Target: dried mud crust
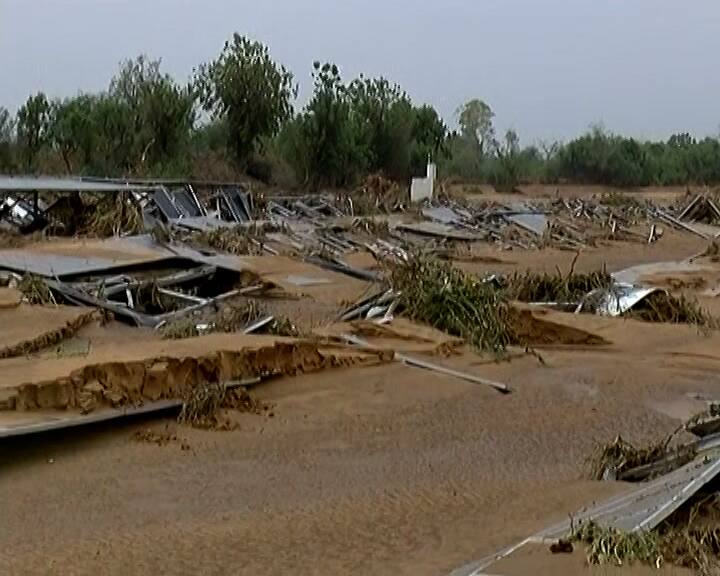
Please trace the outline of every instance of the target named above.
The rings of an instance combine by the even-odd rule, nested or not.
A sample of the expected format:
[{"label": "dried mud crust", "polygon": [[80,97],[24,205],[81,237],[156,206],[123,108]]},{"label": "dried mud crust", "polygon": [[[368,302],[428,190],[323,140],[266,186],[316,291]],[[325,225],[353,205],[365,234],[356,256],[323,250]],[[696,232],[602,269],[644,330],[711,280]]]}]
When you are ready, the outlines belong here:
[{"label": "dried mud crust", "polygon": [[15,357],[29,355],[59,343],[64,340],[72,337],[83,328],[93,322],[101,320],[103,316],[100,312],[93,310],[68,321],[65,325],[51,331],[43,333],[33,338],[0,349],[0,359],[14,358]]},{"label": "dried mud crust", "polygon": [[68,376],[49,381],[22,384],[0,400],[0,409],[26,411],[37,409],[80,409],[84,414],[103,406],[119,407],[166,399],[183,399],[190,387],[215,382],[224,382],[265,375],[295,375],[335,367],[390,361],[392,355],[387,352],[355,354],[322,351],[314,343],[298,341],[277,343],[257,349],[243,349],[236,351],[216,351],[203,356],[178,358],[160,357],[124,362],[110,362],[88,365],[71,372]]},{"label": "dried mud crust", "polygon": [[524,345],[533,346],[550,346],[554,345],[577,346],[587,346],[606,345],[610,343],[601,337],[579,329],[565,325],[538,318],[529,310],[521,310],[513,309],[511,316],[512,328],[519,341]]}]

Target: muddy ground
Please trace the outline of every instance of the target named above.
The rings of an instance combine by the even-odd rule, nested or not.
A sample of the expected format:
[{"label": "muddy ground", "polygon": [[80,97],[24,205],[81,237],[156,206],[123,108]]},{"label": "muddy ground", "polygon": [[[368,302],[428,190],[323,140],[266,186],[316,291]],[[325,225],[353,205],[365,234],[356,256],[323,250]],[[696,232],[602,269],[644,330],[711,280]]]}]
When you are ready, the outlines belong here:
[{"label": "muddy ground", "polygon": [[[584,464],[595,443],[621,435],[631,441],[647,442],[673,431],[683,419],[703,408],[703,399],[720,399],[720,333],[702,334],[688,326],[652,325],[633,321],[548,313],[546,318],[579,327],[609,341],[605,346],[539,348],[543,360],[518,350],[509,361],[495,362],[466,351],[441,362],[510,385],[514,393],[504,396],[489,388],[398,364],[342,369],[270,381],[254,389],[257,398],[274,406],[266,415],[234,414],[239,428],[229,432],[204,431],[176,425],[173,414],[1,442],[0,447],[0,574],[116,575],[135,574],[384,574],[441,575],[519,541],[587,505],[629,488],[623,484],[584,481]],[[611,244],[586,251],[576,264],[582,270],[604,263],[613,271],[637,264],[684,259],[700,252],[707,244],[694,236],[669,231],[657,244]],[[588,569],[580,551],[569,557],[554,557],[543,547],[526,551],[492,570],[498,574],[646,574],[645,569]],[[573,254],[557,250],[500,252],[493,246],[477,249],[504,262],[501,270],[567,267]],[[498,263],[463,264],[476,272],[494,269]]]}]

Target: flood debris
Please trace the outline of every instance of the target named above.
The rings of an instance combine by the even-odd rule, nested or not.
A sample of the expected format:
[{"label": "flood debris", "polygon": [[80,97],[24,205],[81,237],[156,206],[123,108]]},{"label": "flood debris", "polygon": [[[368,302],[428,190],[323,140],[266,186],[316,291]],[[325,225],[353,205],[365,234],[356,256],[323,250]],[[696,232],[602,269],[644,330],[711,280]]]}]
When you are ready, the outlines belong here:
[{"label": "flood debris", "polygon": [[638,447],[624,440],[621,436],[617,436],[613,441],[606,444],[597,446],[588,461],[589,478],[595,480],[605,480],[644,481],[667,473],[683,466],[694,459],[697,454],[697,447],[693,444],[680,445],[672,448],[670,446],[679,430],[655,443],[645,447]]},{"label": "flood debris", "polygon": [[[474,384],[478,384],[490,387],[504,394],[510,393],[511,389],[505,384],[484,378],[462,371],[449,368],[417,357],[411,356],[394,351],[393,354],[393,359],[406,365],[424,369],[463,380]],[[344,334],[343,339],[349,343],[369,349],[376,349],[371,344],[354,335]]]},{"label": "flood debris", "polygon": [[195,232],[188,237],[186,241],[191,245],[208,248],[221,252],[236,255],[260,255],[264,252],[265,234],[268,230],[265,226],[261,225],[244,226],[238,225],[231,227],[225,227],[212,230]]},{"label": "flood debris", "polygon": [[656,290],[647,296],[629,310],[628,317],[648,322],[670,323],[677,324],[689,324],[704,328],[718,328],[718,321],[700,306],[697,300],[688,298],[684,295],[675,296],[663,290]]},{"label": "flood debris", "polygon": [[512,327],[512,313],[509,305],[499,290],[478,278],[468,275],[446,263],[440,262],[421,254],[415,254],[405,263],[392,267],[390,281],[393,289],[400,294],[400,301],[406,315],[411,319],[426,323],[451,335],[459,336],[479,350],[499,354],[503,353],[508,345],[514,343],[515,339]]},{"label": "flood debris", "polygon": [[588,273],[577,273],[572,270],[566,275],[562,274],[559,270],[555,273],[543,273],[527,271],[523,273],[516,272],[505,280],[505,291],[508,299],[531,303],[555,302],[578,303],[584,299],[592,291],[609,289],[614,283],[612,277],[605,269]]},{"label": "flood debris", "polygon": [[22,294],[25,301],[32,305],[39,305],[58,304],[45,280],[38,276],[33,274],[25,274],[17,284],[17,288]]},{"label": "flood debris", "polygon": [[670,565],[689,569],[701,575],[717,574],[720,569],[720,494],[703,492],[652,530],[625,531],[609,526],[603,526],[591,520],[579,523],[567,540],[585,546],[587,563],[593,565],[611,565],[620,566],[638,564],[650,566],[657,569]]},{"label": "flood debris", "polygon": [[78,228],[80,232],[91,236],[104,237],[139,234],[145,231],[145,225],[142,210],[137,201],[131,193],[119,193],[115,195],[108,195],[101,197],[95,204],[83,206],[82,221]]},{"label": "flood debris", "polygon": [[216,310],[211,311],[207,310],[197,316],[188,316],[167,322],[159,331],[164,339],[175,339],[190,338],[209,333],[230,333],[243,331],[250,325],[266,315],[262,308],[261,304],[254,300],[244,300],[230,304],[223,304]]},{"label": "flood debris", "polygon": [[260,415],[266,413],[272,417],[271,405],[259,401],[252,397],[245,387],[239,386],[232,386],[222,382],[206,383],[190,387],[185,396],[178,418],[178,423],[202,429],[221,429],[226,430],[235,429],[237,425],[222,414],[223,409]]}]

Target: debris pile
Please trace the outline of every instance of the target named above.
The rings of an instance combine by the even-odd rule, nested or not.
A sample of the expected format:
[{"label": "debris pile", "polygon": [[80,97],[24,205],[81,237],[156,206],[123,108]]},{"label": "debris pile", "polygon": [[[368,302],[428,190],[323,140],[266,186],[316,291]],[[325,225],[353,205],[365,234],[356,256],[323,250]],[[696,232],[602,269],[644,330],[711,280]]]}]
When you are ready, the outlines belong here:
[{"label": "debris pile", "polygon": [[352,216],[363,216],[381,214],[388,214],[405,209],[408,203],[406,192],[395,182],[384,177],[380,174],[368,175],[359,188],[349,194],[337,196],[335,205],[344,212]]},{"label": "debris pile", "polygon": [[[550,247],[577,253],[604,241],[658,242],[663,236],[660,223],[694,234],[708,232],[694,219],[703,218],[698,200],[691,209],[677,211],[622,195],[543,201],[518,195],[501,201],[475,202],[446,195],[409,206],[408,189],[379,175],[369,176],[358,189],[345,193],[257,195],[246,186],[234,183],[0,178],[0,233],[12,247],[0,251],[0,274],[23,294],[23,306],[85,307],[141,329],[158,348],[151,360],[166,363],[159,380],[168,387],[158,395],[145,380],[148,359],[122,365],[122,386],[113,379],[114,370],[104,358],[87,376],[63,374],[59,381],[26,383],[1,402],[28,410],[51,407],[89,412],[101,407],[122,407],[163,400],[177,401],[181,391],[172,384],[174,377],[210,385],[188,393],[182,418],[195,423],[210,417],[226,397],[217,386],[228,379],[218,366],[228,363],[244,376],[261,376],[263,362],[251,365],[239,356],[218,357],[193,352],[186,365],[166,359],[169,350],[190,349],[200,339],[218,337],[234,341],[250,333],[292,339],[298,350],[310,342],[305,318],[322,307],[323,320],[363,321],[384,327],[402,316],[455,337],[478,351],[502,357],[511,346],[531,351],[543,346],[608,344],[602,337],[547,319],[538,307],[629,317],[655,322],[691,323],[711,330],[717,323],[688,296],[671,294],[661,288],[621,285],[604,269],[578,274],[572,265],[568,274],[494,270],[485,276],[464,271],[477,264],[502,267],[509,262],[486,254],[488,244],[496,251],[541,250]],[[52,336],[13,342],[6,355],[38,354],[78,334],[80,323]],[[622,475],[643,463],[619,440],[612,453],[616,473]],[[43,238],[43,243],[28,243],[41,234],[82,236],[71,241]],[[354,288],[339,296],[327,287],[346,283]],[[405,364],[430,369],[423,362],[402,357]],[[333,341],[345,354],[352,343]],[[313,365],[324,364],[316,346]]]}]

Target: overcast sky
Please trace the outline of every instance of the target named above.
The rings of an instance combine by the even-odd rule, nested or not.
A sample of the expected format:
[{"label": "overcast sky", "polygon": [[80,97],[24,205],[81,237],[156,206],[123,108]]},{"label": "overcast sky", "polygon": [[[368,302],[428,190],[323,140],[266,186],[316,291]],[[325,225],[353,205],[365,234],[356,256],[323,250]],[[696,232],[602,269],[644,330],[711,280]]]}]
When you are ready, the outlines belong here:
[{"label": "overcast sky", "polygon": [[515,127],[524,143],[571,137],[600,121],[609,129],[644,138],[666,137],[676,131],[690,131],[699,136],[718,133],[720,124],[720,74],[717,67],[720,42],[720,2],[714,0],[434,0],[135,0],[0,0],[0,103],[14,111],[30,93],[41,90],[52,96],[66,96],[105,88],[121,60],[143,53],[163,60],[164,69],[181,80],[189,78],[194,67],[218,54],[225,40],[236,31],[267,43],[274,57],[292,70],[302,88],[300,102],[307,96],[313,60],[334,60],[348,80],[358,74],[383,75],[401,84],[416,101],[433,104],[451,125],[455,125],[454,110],[463,101],[477,96],[487,101],[496,113],[498,128]]}]

